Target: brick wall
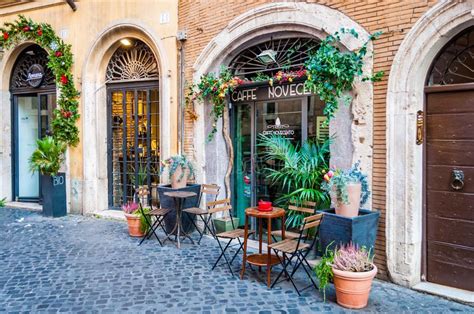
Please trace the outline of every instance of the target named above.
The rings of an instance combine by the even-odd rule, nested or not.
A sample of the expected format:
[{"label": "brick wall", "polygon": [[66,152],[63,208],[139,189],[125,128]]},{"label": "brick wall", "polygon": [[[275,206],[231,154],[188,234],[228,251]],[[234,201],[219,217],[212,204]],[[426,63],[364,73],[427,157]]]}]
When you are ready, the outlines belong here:
[{"label": "brick wall", "polygon": [[[378,233],[375,260],[379,269],[379,277],[387,279],[387,269],[385,261],[385,230],[386,156],[386,96],[388,77],[392,61],[402,40],[416,21],[436,1],[401,1],[387,0],[379,1],[370,0],[366,1],[306,1],[310,3],[319,3],[338,10],[350,17],[370,32],[383,31],[383,35],[374,44],[374,71],[385,71],[386,75],[381,82],[376,83],[374,87],[373,144],[373,208],[380,209],[382,213]],[[186,43],[186,79],[190,80],[192,76],[192,66],[206,45],[233,19],[239,15],[255,7],[272,1],[240,1],[236,0],[220,1],[194,1],[184,0],[179,2],[179,28],[188,30],[188,39]],[[187,116],[185,126],[185,152],[192,152],[193,132],[193,123]]]}]

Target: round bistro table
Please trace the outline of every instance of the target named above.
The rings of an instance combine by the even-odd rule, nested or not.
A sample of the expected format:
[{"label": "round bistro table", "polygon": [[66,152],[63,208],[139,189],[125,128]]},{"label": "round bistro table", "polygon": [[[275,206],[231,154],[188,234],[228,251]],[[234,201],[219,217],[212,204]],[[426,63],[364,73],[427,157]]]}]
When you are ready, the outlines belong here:
[{"label": "round bistro table", "polygon": [[[277,207],[272,207],[272,211],[261,211],[256,207],[250,207],[245,210],[245,230],[244,241],[243,260],[241,272],[241,280],[244,276],[246,263],[248,263],[259,267],[263,266],[267,266],[267,286],[271,287],[271,268],[272,266],[280,263],[279,258],[271,253],[271,249],[267,246],[267,252],[262,254],[262,236],[263,232],[262,227],[264,220],[267,220],[267,243],[269,246],[272,242],[271,233],[271,220],[275,218],[281,218],[282,222],[282,239],[285,239],[285,210]],[[248,235],[249,217],[256,217],[259,221],[259,254],[252,254],[247,256],[247,241]]]},{"label": "round bistro table", "polygon": [[[173,230],[168,234],[172,235],[177,230],[177,234],[175,237],[175,242],[177,238],[177,246],[179,250],[181,242],[180,240],[181,236],[185,238],[189,238],[194,245],[194,242],[190,236],[182,228],[182,224],[181,220],[182,210],[183,203],[186,198],[193,197],[197,195],[195,192],[181,191],[176,191],[172,192],[166,192],[163,194],[174,199],[176,212],[176,222]],[[164,242],[168,239],[172,240],[168,237],[162,242]]]}]

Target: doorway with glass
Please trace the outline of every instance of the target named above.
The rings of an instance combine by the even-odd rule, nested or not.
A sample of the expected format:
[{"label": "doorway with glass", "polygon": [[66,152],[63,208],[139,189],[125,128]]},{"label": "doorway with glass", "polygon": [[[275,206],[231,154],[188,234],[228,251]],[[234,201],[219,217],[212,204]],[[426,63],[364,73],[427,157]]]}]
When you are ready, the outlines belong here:
[{"label": "doorway with glass", "polygon": [[245,209],[251,206],[255,206],[260,199],[275,202],[281,195],[282,189],[268,180],[265,169],[270,168],[274,169],[280,167],[275,161],[264,158],[264,148],[259,145],[260,136],[272,136],[277,135],[287,138],[295,145],[299,145],[307,139],[314,139],[323,140],[328,137],[328,128],[324,126],[325,117],[322,112],[323,107],[321,102],[317,97],[311,96],[289,98],[260,100],[250,102],[246,101],[233,103],[232,119],[235,154],[233,177],[233,201],[236,214],[243,223],[245,216]]}]

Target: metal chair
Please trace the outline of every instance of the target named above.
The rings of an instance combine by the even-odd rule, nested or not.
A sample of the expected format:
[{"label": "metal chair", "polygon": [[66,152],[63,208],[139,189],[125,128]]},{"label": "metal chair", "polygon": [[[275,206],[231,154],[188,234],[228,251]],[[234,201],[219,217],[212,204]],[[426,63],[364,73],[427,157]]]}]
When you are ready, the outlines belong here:
[{"label": "metal chair", "polygon": [[[187,215],[195,215],[199,217],[202,221],[204,225],[203,229],[201,232],[194,220],[189,217],[192,223],[200,235],[198,242],[199,245],[206,230],[207,229],[212,235],[212,231],[209,225],[210,220],[207,209],[203,209],[199,207],[193,207],[191,208],[183,209],[183,212]],[[217,184],[202,184],[198,204],[201,202],[203,195],[209,195],[213,196],[212,202],[216,201],[219,194],[220,188]]]},{"label": "metal chair", "polygon": [[[170,209],[159,208],[155,208],[151,207],[152,211],[145,213],[140,202],[139,204],[139,209],[141,214],[144,218],[148,228],[148,230],[141,240],[139,244],[140,246],[145,239],[149,239],[153,235],[155,236],[161,247],[163,244],[159,238],[155,231],[156,231],[160,226],[167,237],[169,236],[164,227],[163,223],[165,218],[170,211]],[[153,223],[150,221],[154,220]]]},{"label": "metal chair", "polygon": [[[291,282],[298,294],[301,295],[301,292],[313,286],[318,289],[316,284],[312,277],[312,269],[306,258],[308,252],[312,249],[319,238],[319,227],[315,234],[313,240],[310,244],[303,242],[303,238],[307,237],[311,229],[319,226],[322,222],[323,214],[316,214],[305,218],[303,224],[300,228],[300,231],[298,239],[286,239],[269,245],[269,248],[273,250],[278,258],[282,267],[282,269],[273,283],[271,287],[272,288],[278,283],[284,280],[279,281],[280,277],[284,273]],[[299,290],[294,282],[293,277],[296,271],[301,265],[311,281],[311,284],[304,288]],[[296,262],[291,273],[289,273],[287,269],[291,261],[296,257]]]},{"label": "metal chair", "polygon": [[[305,201],[300,204],[303,206],[298,206],[293,200],[287,208],[291,211],[295,211],[302,214],[308,214],[312,215],[315,214],[315,210],[316,204],[315,202]],[[291,231],[285,230],[285,238],[296,239],[299,237],[300,233]],[[277,242],[276,236],[277,237],[282,237],[282,231],[280,230],[276,230],[271,232],[272,237],[273,241]]]},{"label": "metal chair", "polygon": [[[207,211],[209,215],[209,221],[211,222],[212,230],[212,235],[216,240],[221,251],[221,253],[214,264],[211,270],[215,269],[222,257],[224,257],[226,263],[233,277],[234,274],[231,266],[233,262],[238,254],[243,248],[243,243],[240,239],[240,237],[244,237],[245,233],[244,229],[235,228],[234,223],[232,217],[232,209],[231,202],[229,198],[225,199],[207,203]],[[217,234],[214,223],[212,220],[213,215],[219,212],[223,213],[227,211],[231,221],[234,230],[222,232]],[[238,244],[234,246],[238,246],[237,250],[230,261],[226,255],[227,250],[234,239],[237,239]],[[221,243],[220,238],[229,240],[225,246]],[[254,231],[249,231],[248,236],[254,233]]]}]

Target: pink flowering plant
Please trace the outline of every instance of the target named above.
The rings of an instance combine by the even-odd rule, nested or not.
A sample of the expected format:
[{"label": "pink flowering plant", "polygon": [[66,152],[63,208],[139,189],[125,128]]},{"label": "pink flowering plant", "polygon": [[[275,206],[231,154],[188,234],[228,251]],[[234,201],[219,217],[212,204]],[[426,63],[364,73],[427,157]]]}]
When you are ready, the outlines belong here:
[{"label": "pink flowering plant", "polygon": [[133,202],[129,202],[127,203],[122,205],[122,210],[127,214],[136,214],[137,211],[139,206],[138,203]]}]

